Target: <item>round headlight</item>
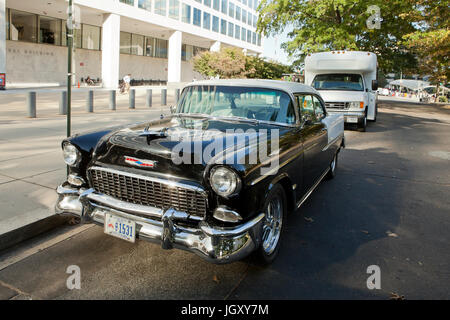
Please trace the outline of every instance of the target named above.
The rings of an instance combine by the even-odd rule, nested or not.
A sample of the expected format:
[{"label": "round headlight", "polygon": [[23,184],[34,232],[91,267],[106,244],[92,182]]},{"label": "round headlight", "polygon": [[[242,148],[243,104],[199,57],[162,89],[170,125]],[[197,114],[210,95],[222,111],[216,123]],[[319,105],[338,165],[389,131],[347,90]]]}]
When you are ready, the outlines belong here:
[{"label": "round headlight", "polygon": [[216,193],[221,196],[226,197],[230,196],[234,193],[238,192],[241,186],[241,180],[237,174],[232,170],[225,167],[216,167],[211,170],[210,176],[210,180],[211,186]]},{"label": "round headlight", "polygon": [[65,163],[70,166],[73,166],[77,164],[81,158],[81,156],[79,152],[75,146],[69,143],[65,143],[63,147],[63,155]]}]

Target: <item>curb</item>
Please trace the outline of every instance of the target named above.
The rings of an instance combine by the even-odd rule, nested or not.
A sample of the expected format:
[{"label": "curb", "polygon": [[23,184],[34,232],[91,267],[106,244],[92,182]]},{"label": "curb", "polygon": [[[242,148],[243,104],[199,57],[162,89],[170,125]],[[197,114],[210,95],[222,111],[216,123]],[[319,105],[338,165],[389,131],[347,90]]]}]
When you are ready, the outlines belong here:
[{"label": "curb", "polygon": [[68,222],[70,218],[62,216],[56,215],[51,216],[27,225],[0,235],[0,252],[17,244],[60,226]]}]

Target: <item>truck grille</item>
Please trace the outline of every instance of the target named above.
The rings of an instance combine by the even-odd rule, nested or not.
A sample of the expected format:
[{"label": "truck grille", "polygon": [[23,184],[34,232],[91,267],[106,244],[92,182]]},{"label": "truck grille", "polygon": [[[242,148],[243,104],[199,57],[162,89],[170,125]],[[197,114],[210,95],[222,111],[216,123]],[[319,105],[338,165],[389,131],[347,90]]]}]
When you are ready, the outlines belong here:
[{"label": "truck grille", "polygon": [[146,176],[140,176],[119,171],[106,169],[91,169],[88,170],[92,187],[98,192],[115,198],[130,203],[154,207],[165,210],[171,208],[176,210],[185,212],[194,217],[203,219],[205,217],[207,204],[207,196],[200,190],[196,190],[197,188],[182,187],[177,184],[172,185],[170,181],[165,182],[164,180],[151,178]]},{"label": "truck grille", "polygon": [[325,105],[327,109],[348,109],[348,104],[344,102],[326,102]]}]

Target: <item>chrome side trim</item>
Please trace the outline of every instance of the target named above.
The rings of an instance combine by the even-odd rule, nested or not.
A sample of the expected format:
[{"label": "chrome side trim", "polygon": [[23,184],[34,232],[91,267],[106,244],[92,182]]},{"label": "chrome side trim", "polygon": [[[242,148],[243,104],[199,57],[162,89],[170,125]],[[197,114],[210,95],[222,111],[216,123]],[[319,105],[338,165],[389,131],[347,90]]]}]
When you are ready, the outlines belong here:
[{"label": "chrome side trim", "polygon": [[344,137],[343,133],[342,135],[340,135],[327,144],[322,150],[322,151],[326,151],[326,150],[340,139]]},{"label": "chrome side trim", "polygon": [[327,168],[323,174],[321,176],[315,183],[308,191],[297,203],[297,210],[303,204],[312,193],[315,189],[320,183],[329,171],[331,167],[327,167]]},{"label": "chrome side trim", "polygon": [[144,180],[157,182],[174,188],[176,187],[183,188],[202,193],[203,196],[207,197],[207,193],[203,188],[183,183],[159,178],[151,176],[144,175],[140,175],[124,171],[117,170],[98,166],[93,166],[87,169],[90,170],[97,170],[127,176],[131,178],[135,178]]}]

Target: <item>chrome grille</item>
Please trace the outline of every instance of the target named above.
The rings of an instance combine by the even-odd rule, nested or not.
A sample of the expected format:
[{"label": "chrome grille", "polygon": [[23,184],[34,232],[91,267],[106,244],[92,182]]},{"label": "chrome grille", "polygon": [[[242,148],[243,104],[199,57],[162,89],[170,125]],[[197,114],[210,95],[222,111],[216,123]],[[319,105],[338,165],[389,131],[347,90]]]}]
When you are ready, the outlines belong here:
[{"label": "chrome grille", "polygon": [[331,109],[348,109],[348,107],[347,103],[343,102],[326,102],[325,104],[326,108]]},{"label": "chrome grille", "polygon": [[177,184],[171,184],[171,182],[144,176],[136,175],[114,170],[102,169],[90,169],[88,170],[92,186],[96,191],[126,202],[154,207],[166,210],[172,208],[176,210],[185,212],[194,217],[202,218],[206,215],[207,200],[206,196],[202,191],[195,188],[182,187]]}]

